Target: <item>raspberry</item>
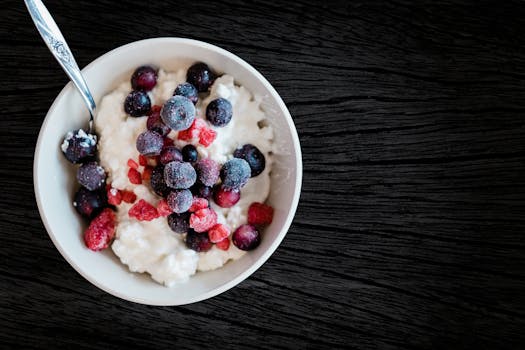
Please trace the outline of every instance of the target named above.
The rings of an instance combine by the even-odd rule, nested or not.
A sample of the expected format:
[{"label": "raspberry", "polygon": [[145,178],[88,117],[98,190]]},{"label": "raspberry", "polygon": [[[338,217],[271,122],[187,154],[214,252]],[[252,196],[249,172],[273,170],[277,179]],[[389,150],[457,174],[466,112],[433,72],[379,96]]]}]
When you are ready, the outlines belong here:
[{"label": "raspberry", "polygon": [[217,222],[217,215],[213,209],[209,208],[204,208],[206,209],[201,209],[191,214],[190,219],[190,227],[194,229],[197,232],[205,232],[214,226]]},{"label": "raspberry", "polygon": [[133,168],[130,168],[128,172],[128,178],[131,184],[141,184],[142,182],[141,175],[139,171]]},{"label": "raspberry", "polygon": [[130,191],[121,190],[120,192],[122,197],[122,201],[123,201],[126,203],[134,203],[137,197],[136,196],[134,192]]},{"label": "raspberry", "polygon": [[198,210],[208,208],[209,204],[207,199],[196,197],[194,197],[193,200],[192,204],[188,210],[188,211],[192,212],[196,212]]},{"label": "raspberry", "polygon": [[84,240],[86,245],[90,250],[97,251],[107,248],[109,244],[113,238],[115,233],[115,224],[116,226],[115,214],[110,208],[106,208],[96,217],[92,220],[89,226],[86,230],[84,234]]},{"label": "raspberry", "polygon": [[202,130],[199,137],[199,143],[205,147],[208,147],[215,139],[218,133],[211,129],[207,128],[203,130]]},{"label": "raspberry", "polygon": [[208,235],[210,240],[212,243],[216,243],[220,242],[228,237],[230,233],[230,230],[225,225],[221,224],[216,224],[208,231]]},{"label": "raspberry", "polygon": [[169,215],[173,212],[172,211],[167,202],[165,199],[161,199],[157,205],[157,211],[159,215],[160,216],[164,217]]},{"label": "raspberry", "polygon": [[148,165],[148,161],[146,157],[143,155],[139,155],[139,163],[141,166],[145,166]]},{"label": "raspberry", "polygon": [[219,249],[226,251],[229,249],[230,245],[230,240],[227,238],[226,238],[221,241],[216,243],[216,247]]},{"label": "raspberry", "polygon": [[111,205],[116,205],[114,206],[121,204],[122,200],[122,193],[118,189],[110,187],[107,191],[107,193],[108,203]]},{"label": "raspberry", "polygon": [[150,221],[159,217],[157,210],[154,206],[142,199],[141,199],[130,208],[128,215],[135,218],[140,221]]},{"label": "raspberry", "polygon": [[151,176],[153,168],[152,166],[145,166],[142,176],[142,179],[145,181],[150,181]]},{"label": "raspberry", "polygon": [[128,158],[127,164],[129,168],[138,169],[139,165],[137,162],[130,158],[129,160]]},{"label": "raspberry", "polygon": [[198,138],[202,130],[206,128],[206,124],[204,120],[199,118],[196,118],[188,129],[180,131],[179,132],[177,137],[179,140],[183,140],[187,141],[191,140],[195,138]]},{"label": "raspberry", "polygon": [[262,225],[271,224],[273,217],[273,207],[257,202],[253,202],[248,209],[248,223],[251,225]]}]

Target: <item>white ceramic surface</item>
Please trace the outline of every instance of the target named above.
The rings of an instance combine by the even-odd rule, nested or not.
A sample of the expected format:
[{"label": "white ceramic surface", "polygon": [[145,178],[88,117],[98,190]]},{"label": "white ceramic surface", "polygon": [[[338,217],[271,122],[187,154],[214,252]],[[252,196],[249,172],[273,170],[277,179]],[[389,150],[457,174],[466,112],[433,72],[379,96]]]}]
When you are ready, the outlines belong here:
[{"label": "white ceramic surface", "polygon": [[288,110],[279,95],[266,79],[250,65],[230,52],[200,41],[177,38],[156,38],[134,42],[111,51],[95,60],[82,71],[97,103],[101,97],[112,90],[119,83],[129,78],[135,68],[144,64],[153,64],[168,70],[176,69],[183,62],[203,61],[219,72],[230,74],[236,78],[236,83],[243,85],[255,94],[264,96],[263,108],[275,130],[275,140],[278,151],[275,156],[276,162],[272,171],[272,187],[268,202],[275,208],[274,221],[264,230],[261,245],[238,260],[229,262],[223,267],[213,271],[196,273],[188,282],[169,288],[156,283],[147,275],[129,272],[126,266],[119,261],[110,249],[103,252],[92,252],[85,247],[82,237],[85,225],[72,206],[72,196],[77,186],[75,178],[75,167],[66,161],[60,150],[60,145],[67,131],[87,126],[88,114],[80,96],[71,83],[67,84],[55,100],[46,117],[40,132],[35,152],[34,167],[34,183],[37,202],[41,217],[50,236],[60,253],[79,273],[96,286],[118,297],[139,303],[155,305],[180,305],[207,299],[234,287],[260,267],[276,249],[288,231],[296,210],[300,193],[302,177],[302,164],[300,146],[296,130]]}]

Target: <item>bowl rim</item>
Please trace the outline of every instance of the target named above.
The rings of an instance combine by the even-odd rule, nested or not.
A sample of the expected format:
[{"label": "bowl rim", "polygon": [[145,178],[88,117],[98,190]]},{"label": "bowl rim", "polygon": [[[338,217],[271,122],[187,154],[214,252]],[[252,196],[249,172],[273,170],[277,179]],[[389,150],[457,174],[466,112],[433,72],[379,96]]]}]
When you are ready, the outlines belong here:
[{"label": "bowl rim", "polygon": [[38,160],[42,151],[41,147],[44,132],[47,128],[50,118],[64,94],[71,89],[75,89],[71,81],[67,83],[54,100],[45,117],[39,132],[34,154],[33,169],[33,180],[35,196],[39,213],[47,232],[53,243],[64,259],[83,277],[96,287],[112,295],[125,300],[141,304],[160,306],[173,306],[190,304],[211,298],[236,286],[251,275],[264,264],[275,251],[282,241],[289,230],[297,209],[302,185],[302,154],[298,134],[289,111],[279,94],[264,76],[251,65],[236,55],[215,45],[193,39],[174,37],[156,37],[135,41],[115,48],[103,54],[92,61],[80,71],[87,73],[94,65],[98,64],[108,56],[117,54],[128,49],[133,46],[138,46],[154,42],[163,42],[171,44],[188,44],[211,50],[221,55],[229,58],[250,71],[265,87],[275,99],[279,107],[283,112],[287,124],[290,130],[295,151],[296,163],[296,171],[295,188],[289,213],[278,235],[266,251],[248,268],[230,280],[209,291],[181,301],[165,302],[157,302],[151,299],[133,297],[102,284],[90,276],[89,272],[84,270],[74,263],[60,243],[58,239],[54,234],[43,209],[39,184],[36,178],[39,172]]}]

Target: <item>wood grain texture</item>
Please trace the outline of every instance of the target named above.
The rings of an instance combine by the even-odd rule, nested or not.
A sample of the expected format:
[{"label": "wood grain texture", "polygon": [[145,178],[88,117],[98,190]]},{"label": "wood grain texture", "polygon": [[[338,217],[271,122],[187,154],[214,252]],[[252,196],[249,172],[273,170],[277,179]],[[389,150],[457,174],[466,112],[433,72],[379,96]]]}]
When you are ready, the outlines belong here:
[{"label": "wood grain texture", "polygon": [[162,348],[339,349],[413,349],[436,348],[519,349],[525,345],[525,35],[525,2],[412,4],[404,1],[373,2],[313,1],[278,2],[206,1],[171,4],[161,1],[58,1],[46,1],[82,68],[101,54],[123,44],[148,37],[179,36],[202,40],[226,48],[252,64],[272,83],[288,105],[300,135],[304,165],[303,193],[296,217],[286,239],[266,264],[239,286],[211,300],[180,307],[151,307],[122,301],[94,287],[71,268],[54,247],[39,218],[32,186],[32,160],[39,128],[49,106],[67,80],[37,34],[21,1],[5,0],[0,15],[0,107],[3,113],[0,122],[0,182],[1,260],[0,343],[2,348],[73,348],[77,349]]}]

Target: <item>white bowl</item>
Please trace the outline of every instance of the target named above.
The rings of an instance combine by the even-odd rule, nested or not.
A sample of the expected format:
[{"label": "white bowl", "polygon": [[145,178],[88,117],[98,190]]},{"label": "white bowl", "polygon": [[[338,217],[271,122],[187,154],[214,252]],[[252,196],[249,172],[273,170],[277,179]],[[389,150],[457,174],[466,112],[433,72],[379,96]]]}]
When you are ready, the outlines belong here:
[{"label": "white bowl", "polygon": [[271,191],[268,201],[275,209],[274,219],[271,225],[264,230],[261,245],[238,260],[229,262],[221,268],[213,271],[197,273],[187,282],[168,288],[153,281],[149,275],[129,272],[109,248],[103,252],[92,252],[85,247],[82,236],[85,226],[71,204],[73,194],[77,187],[75,176],[75,167],[66,161],[59,147],[67,131],[86,126],[88,113],[78,93],[71,82],[64,87],[49,110],[40,132],[35,152],[34,167],[34,181],[36,198],[41,217],[52,240],[62,255],[79,273],[96,286],[118,297],[139,303],[154,305],[178,305],[192,303],[212,297],[233,287],[257,270],[272,254],[285,236],[293,219],[299,199],[302,175],[302,164],[300,146],[296,130],[289,112],[279,95],[267,80],[249,64],[231,53],[215,46],[199,41],[177,38],[156,38],[134,42],[110,51],[89,64],[82,72],[97,102],[121,82],[129,78],[135,68],[144,64],[153,64],[168,70],[174,70],[183,61],[203,61],[218,71],[233,75],[237,84],[243,85],[253,93],[264,96],[262,108],[266,111],[270,122],[274,127],[275,137],[279,150],[271,176],[272,182]]}]

